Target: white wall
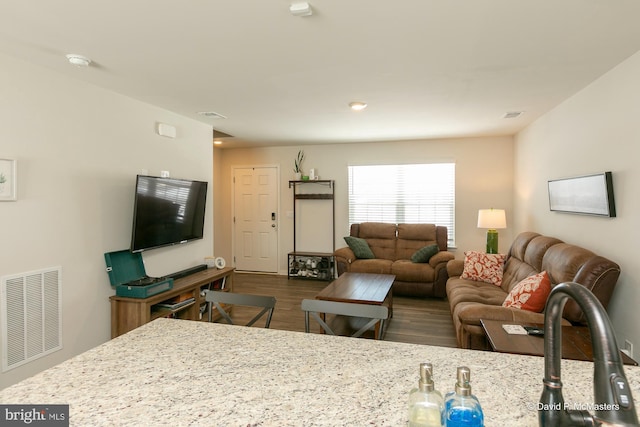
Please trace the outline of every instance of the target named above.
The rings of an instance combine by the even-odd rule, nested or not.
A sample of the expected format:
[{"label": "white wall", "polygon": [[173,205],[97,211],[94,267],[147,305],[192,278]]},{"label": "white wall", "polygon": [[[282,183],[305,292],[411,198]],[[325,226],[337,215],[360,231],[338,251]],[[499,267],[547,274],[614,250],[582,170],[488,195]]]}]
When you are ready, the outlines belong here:
[{"label": "white wall", "polygon": [[[517,136],[515,154],[515,226],[516,230],[531,229],[587,248],[620,264],[622,272],[608,310],[616,331],[619,345],[623,345],[624,339],[630,339],[636,346],[640,346],[640,312],[636,309],[640,298],[640,265],[635,255],[640,238],[640,222],[637,214],[640,210],[638,191],[640,184],[640,168],[637,160],[640,156],[640,128],[638,121],[640,110],[640,56],[639,52],[538,120]],[[547,185],[549,179],[576,176],[606,171],[613,171],[617,218],[609,218],[564,214],[549,211]],[[640,355],[640,347],[635,348],[635,356]]]},{"label": "white wall", "polygon": [[[212,181],[211,127],[131,99],[4,56],[0,56],[0,118],[0,158],[18,159],[18,202],[0,202],[0,277],[55,266],[62,266],[63,300],[63,350],[0,375],[0,389],[110,339],[110,307],[108,297],[114,294],[105,271],[104,252],[129,248],[135,176],[144,169],[158,176],[161,170],[169,170],[173,177]],[[207,207],[209,214],[205,226],[206,239],[176,247],[153,250],[143,254],[148,275],[162,275],[201,263],[204,256],[211,255],[213,248],[213,199],[211,190]],[[177,139],[161,137],[154,133],[156,121],[177,126]],[[103,72],[89,68],[78,72]]]},{"label": "white wall", "polygon": [[[292,191],[288,187],[288,181],[293,178],[293,163],[299,149],[304,149],[306,158],[302,167],[306,171],[315,167],[321,179],[333,179],[336,183],[336,248],[346,246],[342,238],[349,234],[348,217],[348,185],[347,166],[354,164],[401,163],[422,163],[444,161],[454,161],[456,165],[456,256],[461,259],[465,250],[484,250],[487,232],[476,227],[478,209],[494,207],[506,209],[509,229],[500,231],[500,250],[507,251],[512,238],[510,219],[512,208],[513,180],[513,141],[511,137],[462,138],[460,139],[366,143],[242,149],[216,149],[216,175],[219,192],[216,200],[220,208],[216,212],[216,255],[231,260],[232,220],[231,168],[235,166],[280,165],[280,249],[279,262],[281,274],[286,274],[287,253],[292,250],[293,222],[285,213],[292,210]],[[306,226],[317,229],[317,224],[323,223],[322,218],[310,218]]]}]

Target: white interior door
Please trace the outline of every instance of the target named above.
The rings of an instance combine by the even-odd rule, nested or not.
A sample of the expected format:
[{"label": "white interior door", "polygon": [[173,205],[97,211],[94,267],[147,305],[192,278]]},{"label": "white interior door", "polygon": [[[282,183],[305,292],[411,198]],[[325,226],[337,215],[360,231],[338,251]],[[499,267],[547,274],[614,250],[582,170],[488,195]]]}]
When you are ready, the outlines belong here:
[{"label": "white interior door", "polygon": [[249,271],[277,273],[278,269],[278,224],[279,220],[278,203],[277,167],[254,167],[252,168],[235,168],[233,177],[234,191],[234,256],[236,269],[242,271]]}]

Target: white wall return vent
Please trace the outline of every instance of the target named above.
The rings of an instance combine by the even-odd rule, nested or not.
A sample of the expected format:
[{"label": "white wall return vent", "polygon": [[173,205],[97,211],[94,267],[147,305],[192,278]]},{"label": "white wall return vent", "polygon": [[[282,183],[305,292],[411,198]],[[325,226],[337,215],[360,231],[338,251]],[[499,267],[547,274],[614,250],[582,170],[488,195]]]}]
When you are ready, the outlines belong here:
[{"label": "white wall return vent", "polygon": [[20,274],[5,276],[0,280],[0,317],[2,345],[2,371],[4,372],[54,352],[62,348],[61,305],[62,297],[61,293],[62,273],[61,267],[54,267]]}]

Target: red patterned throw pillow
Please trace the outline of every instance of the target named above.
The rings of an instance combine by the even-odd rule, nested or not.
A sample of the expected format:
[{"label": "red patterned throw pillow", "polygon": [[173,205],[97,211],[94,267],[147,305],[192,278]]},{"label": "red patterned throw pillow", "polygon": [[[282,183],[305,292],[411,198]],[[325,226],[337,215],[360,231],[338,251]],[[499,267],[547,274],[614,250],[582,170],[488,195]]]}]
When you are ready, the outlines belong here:
[{"label": "red patterned throw pillow", "polygon": [[536,312],[542,312],[545,306],[549,294],[551,290],[551,285],[549,277],[546,271],[541,272],[541,273],[527,277],[514,286],[501,306],[506,307],[511,307]]},{"label": "red patterned throw pillow", "polygon": [[465,251],[464,269],[461,278],[471,280],[480,281],[493,284],[499,287],[502,283],[502,279],[505,258],[505,254],[490,254],[474,251]]}]

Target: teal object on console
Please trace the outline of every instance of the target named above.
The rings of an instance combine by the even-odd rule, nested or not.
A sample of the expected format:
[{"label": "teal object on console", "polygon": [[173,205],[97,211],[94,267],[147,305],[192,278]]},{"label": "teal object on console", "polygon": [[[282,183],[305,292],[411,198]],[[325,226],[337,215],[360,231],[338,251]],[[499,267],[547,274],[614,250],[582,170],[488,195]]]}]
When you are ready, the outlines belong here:
[{"label": "teal object on console", "polygon": [[169,290],[173,288],[173,279],[169,278],[162,280],[150,280],[149,283],[145,282],[148,277],[145,270],[141,252],[133,253],[128,250],[122,250],[104,254],[107,270],[111,284],[116,290],[116,295],[119,296],[135,298],[144,298]]}]

